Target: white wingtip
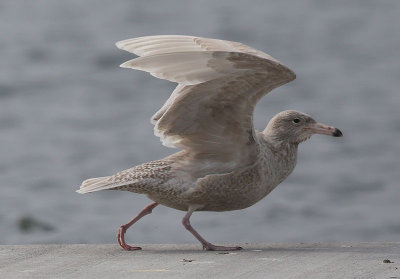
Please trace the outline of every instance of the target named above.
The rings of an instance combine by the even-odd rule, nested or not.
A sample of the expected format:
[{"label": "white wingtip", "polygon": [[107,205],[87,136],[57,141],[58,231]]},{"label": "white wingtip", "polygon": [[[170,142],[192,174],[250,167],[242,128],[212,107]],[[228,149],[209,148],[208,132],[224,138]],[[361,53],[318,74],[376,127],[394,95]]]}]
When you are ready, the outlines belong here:
[{"label": "white wingtip", "polygon": [[125,68],[132,68],[128,66],[127,62],[125,62],[119,65],[121,66],[118,67]]},{"label": "white wingtip", "polygon": [[140,57],[138,58],[132,59],[121,64],[120,67],[122,68],[126,68],[133,69],[142,70],[142,67],[140,67]]},{"label": "white wingtip", "polygon": [[116,47],[120,49],[121,49],[122,45],[122,42],[124,41],[119,41],[115,43]]}]

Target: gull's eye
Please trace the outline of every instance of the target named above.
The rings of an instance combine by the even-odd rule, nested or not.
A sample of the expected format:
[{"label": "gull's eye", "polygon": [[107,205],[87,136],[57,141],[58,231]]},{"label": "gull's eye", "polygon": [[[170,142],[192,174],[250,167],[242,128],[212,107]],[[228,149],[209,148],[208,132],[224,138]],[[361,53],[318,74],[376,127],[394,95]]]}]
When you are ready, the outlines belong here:
[{"label": "gull's eye", "polygon": [[294,120],[293,118],[293,123],[299,123],[300,121],[300,119],[299,118],[295,118]]}]

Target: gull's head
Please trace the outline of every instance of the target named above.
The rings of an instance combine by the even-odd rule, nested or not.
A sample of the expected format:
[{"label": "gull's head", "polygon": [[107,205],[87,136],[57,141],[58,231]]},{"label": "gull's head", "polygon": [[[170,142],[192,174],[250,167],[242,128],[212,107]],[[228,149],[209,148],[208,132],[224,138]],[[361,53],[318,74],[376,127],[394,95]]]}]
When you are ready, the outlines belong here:
[{"label": "gull's head", "polygon": [[316,121],[310,116],[306,114],[296,111],[292,110],[288,110],[279,113],[271,119],[263,133],[275,141],[294,144],[298,144],[308,139],[315,134],[320,134],[329,135],[335,137],[341,137],[343,136],[342,132],[338,129],[334,127],[323,124]]}]

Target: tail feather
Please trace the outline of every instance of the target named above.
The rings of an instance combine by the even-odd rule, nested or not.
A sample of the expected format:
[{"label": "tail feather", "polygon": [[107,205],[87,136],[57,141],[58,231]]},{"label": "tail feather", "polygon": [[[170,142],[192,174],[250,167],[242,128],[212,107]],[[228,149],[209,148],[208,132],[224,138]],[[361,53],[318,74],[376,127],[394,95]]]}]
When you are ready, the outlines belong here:
[{"label": "tail feather", "polygon": [[103,190],[109,189],[120,186],[121,183],[121,185],[126,184],[126,182],[120,183],[116,183],[111,179],[112,177],[110,176],[106,176],[108,177],[101,177],[88,179],[84,181],[83,182],[80,187],[81,188],[76,191],[77,192],[81,194]]},{"label": "tail feather", "polygon": [[145,193],[152,190],[154,185],[155,187],[169,178],[169,172],[171,168],[171,161],[163,159],[142,164],[126,170],[122,171],[110,176],[87,179],[81,185],[77,192],[81,194],[104,190],[125,190],[137,193]]}]

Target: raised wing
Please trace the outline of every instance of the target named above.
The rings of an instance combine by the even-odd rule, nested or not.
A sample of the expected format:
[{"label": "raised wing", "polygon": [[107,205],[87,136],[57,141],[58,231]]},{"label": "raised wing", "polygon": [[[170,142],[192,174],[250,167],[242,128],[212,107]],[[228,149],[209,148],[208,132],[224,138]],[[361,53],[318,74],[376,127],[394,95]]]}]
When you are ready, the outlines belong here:
[{"label": "raised wing", "polygon": [[[188,52],[166,53],[140,57],[126,62],[121,65],[121,67],[135,69],[149,72],[152,75],[158,78],[180,83],[185,85],[192,84],[197,84],[220,77],[230,75],[241,70],[234,68],[233,62],[229,61],[228,58],[233,52],[217,51],[193,51]],[[247,69],[242,69],[243,71]]]},{"label": "raised wing", "polygon": [[116,43],[117,47],[121,49],[135,54],[139,56],[147,56],[159,54],[182,52],[205,51],[217,51],[238,52],[250,54],[256,56],[277,62],[273,57],[263,52],[250,47],[241,43],[223,40],[190,36],[174,35],[161,35],[157,36],[147,36],[124,40]]},{"label": "raised wing", "polygon": [[125,63],[120,66],[146,71],[157,77],[180,83],[171,96],[161,109],[154,115],[152,120],[155,125],[155,134],[160,137],[164,145],[183,148],[194,158],[207,164],[217,163],[227,171],[254,163],[258,151],[255,142],[252,119],[255,106],[259,99],[273,89],[294,79],[295,75],[292,71],[267,54],[239,43],[210,39],[182,36],[155,36],[127,40],[117,43],[118,47],[141,56]]}]

